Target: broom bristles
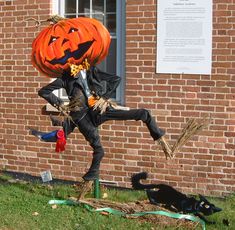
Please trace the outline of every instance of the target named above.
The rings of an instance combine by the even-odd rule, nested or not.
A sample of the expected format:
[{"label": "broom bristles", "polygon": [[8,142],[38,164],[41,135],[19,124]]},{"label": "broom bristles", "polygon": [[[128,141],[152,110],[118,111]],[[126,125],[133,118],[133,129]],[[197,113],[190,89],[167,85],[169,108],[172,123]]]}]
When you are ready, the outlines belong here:
[{"label": "broom bristles", "polygon": [[174,155],[179,151],[182,146],[186,144],[186,143],[192,136],[197,134],[198,132],[204,128],[206,128],[209,124],[211,120],[211,118],[210,117],[206,117],[200,120],[197,120],[194,118],[189,119],[186,125],[182,131],[179,137],[173,147],[172,150],[173,155]]}]

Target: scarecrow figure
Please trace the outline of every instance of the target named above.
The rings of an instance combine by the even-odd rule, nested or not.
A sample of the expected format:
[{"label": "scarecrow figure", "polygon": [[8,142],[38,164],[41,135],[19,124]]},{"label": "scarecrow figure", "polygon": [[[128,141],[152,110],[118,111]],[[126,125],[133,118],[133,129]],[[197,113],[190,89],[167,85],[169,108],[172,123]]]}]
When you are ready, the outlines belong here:
[{"label": "scarecrow figure", "polygon": [[[52,82],[39,90],[38,94],[63,114],[65,119],[60,121],[51,116],[52,124],[57,126],[61,124],[62,128],[49,133],[46,133],[31,129],[31,133],[39,138],[43,141],[56,142],[56,151],[63,151],[66,143],[66,139],[71,132],[77,127],[93,149],[93,158],[89,170],[83,177],[84,181],[92,181],[98,178],[100,165],[102,159],[104,155],[104,150],[101,143],[98,131],[98,126],[107,121],[112,120],[140,120],[145,123],[153,140],[158,142],[162,147],[166,157],[172,157],[172,151],[165,140],[164,137],[165,132],[159,128],[154,119],[146,109],[131,109],[119,106],[110,99],[115,91],[120,82],[121,78],[115,75],[109,74],[98,69],[95,65],[102,61],[107,55],[110,42],[110,35],[106,28],[99,22],[95,19],[85,18],[64,19],[58,18],[61,20],[50,20],[54,23],[43,30],[34,41],[32,45],[32,63],[40,72],[48,76],[56,79]],[[64,88],[69,98],[69,104],[65,105],[63,101],[52,92],[52,91]]]}]

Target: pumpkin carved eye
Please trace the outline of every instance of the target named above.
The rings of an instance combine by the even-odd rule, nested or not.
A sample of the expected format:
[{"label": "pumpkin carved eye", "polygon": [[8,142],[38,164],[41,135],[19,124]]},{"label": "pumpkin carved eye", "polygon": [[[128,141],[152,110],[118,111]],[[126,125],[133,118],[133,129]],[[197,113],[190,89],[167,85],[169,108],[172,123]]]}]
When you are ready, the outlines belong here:
[{"label": "pumpkin carved eye", "polygon": [[72,33],[78,31],[78,29],[76,28],[70,28],[69,33]]},{"label": "pumpkin carved eye", "polygon": [[59,38],[57,37],[51,36],[50,40],[48,45],[49,45],[54,42]]}]

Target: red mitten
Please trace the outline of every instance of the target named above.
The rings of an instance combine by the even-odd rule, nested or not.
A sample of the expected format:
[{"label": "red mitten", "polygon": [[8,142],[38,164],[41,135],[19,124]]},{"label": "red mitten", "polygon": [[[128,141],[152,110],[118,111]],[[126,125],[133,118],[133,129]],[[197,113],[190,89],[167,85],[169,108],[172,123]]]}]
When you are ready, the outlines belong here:
[{"label": "red mitten", "polygon": [[60,130],[58,130],[56,135],[57,135],[56,149],[54,150],[57,152],[61,152],[65,150],[66,141],[64,132],[61,128]]}]

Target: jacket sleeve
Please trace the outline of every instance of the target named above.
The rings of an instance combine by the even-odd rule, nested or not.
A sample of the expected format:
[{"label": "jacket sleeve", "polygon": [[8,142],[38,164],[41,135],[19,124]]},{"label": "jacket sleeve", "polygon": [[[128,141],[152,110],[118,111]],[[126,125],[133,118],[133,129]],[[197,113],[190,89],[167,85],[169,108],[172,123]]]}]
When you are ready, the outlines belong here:
[{"label": "jacket sleeve", "polygon": [[88,80],[89,85],[90,89],[96,93],[99,96],[103,97],[107,99],[111,97],[120,83],[121,79],[119,76],[110,74],[102,71],[97,68],[98,67],[93,67],[93,68],[90,73]]},{"label": "jacket sleeve", "polygon": [[43,98],[53,106],[55,107],[60,105],[63,104],[63,100],[56,96],[53,92],[55,90],[59,89],[64,88],[64,83],[62,79],[63,78],[58,78],[49,84],[43,87],[38,91],[38,95]]}]

